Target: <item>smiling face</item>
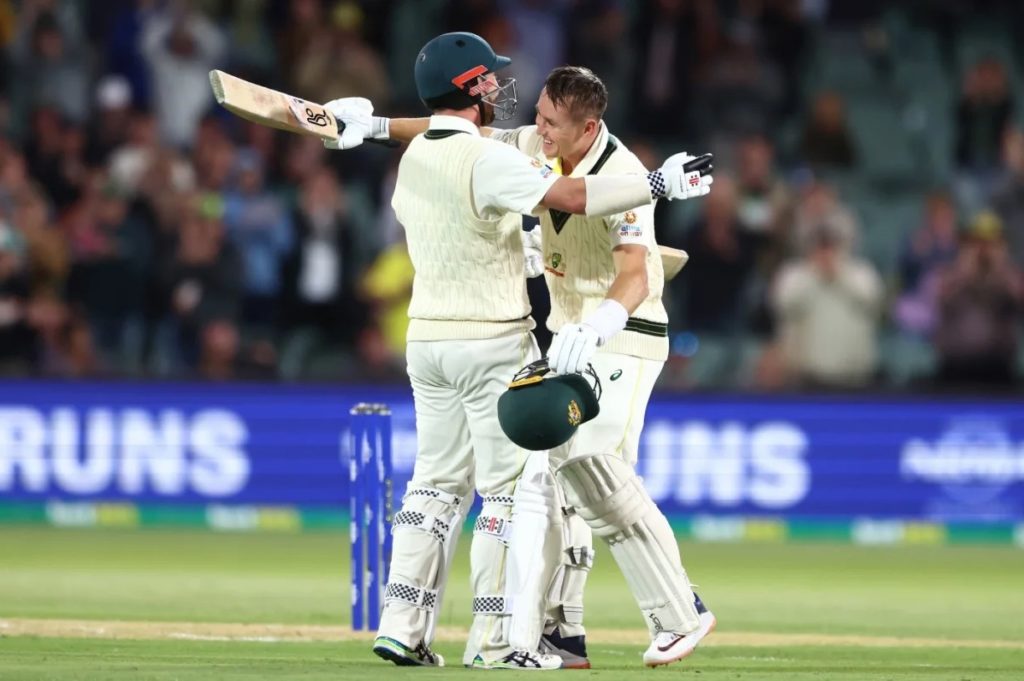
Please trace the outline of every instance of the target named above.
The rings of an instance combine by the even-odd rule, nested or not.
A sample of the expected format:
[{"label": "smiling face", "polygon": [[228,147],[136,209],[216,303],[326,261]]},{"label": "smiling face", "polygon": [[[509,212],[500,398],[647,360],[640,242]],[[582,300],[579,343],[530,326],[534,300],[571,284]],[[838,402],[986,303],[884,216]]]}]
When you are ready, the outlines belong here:
[{"label": "smiling face", "polygon": [[536,106],[536,123],[538,133],[543,140],[542,149],[545,156],[549,158],[561,158],[575,165],[587,152],[595,139],[599,126],[599,121],[591,117],[574,117],[567,107],[555,105],[544,88],[541,93]]}]

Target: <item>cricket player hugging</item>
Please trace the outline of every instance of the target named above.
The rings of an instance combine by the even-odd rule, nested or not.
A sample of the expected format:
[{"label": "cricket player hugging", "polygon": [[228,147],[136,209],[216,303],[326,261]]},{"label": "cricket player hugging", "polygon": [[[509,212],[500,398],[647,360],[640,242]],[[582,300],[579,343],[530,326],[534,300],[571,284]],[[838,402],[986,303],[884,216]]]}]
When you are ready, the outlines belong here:
[{"label": "cricket player hugging", "polygon": [[[654,235],[653,204],[606,217],[577,216],[550,210],[540,215],[546,276],[552,307],[546,324],[555,334],[547,361],[558,374],[580,373],[591,363],[602,384],[600,411],[595,418],[582,424],[571,440],[549,452],[558,483],[552,491],[566,495],[545,546],[545,565],[556,564],[548,595],[542,651],[561,654],[564,666],[587,667],[583,622],[583,587],[593,559],[591,528],[608,544],[644,616],[653,642],[643,656],[648,667],[665,664],[685,658],[714,626],[714,617],[692,592],[672,530],[634,472],[648,400],[668,354],[667,315],[661,299],[665,276]],[[495,130],[491,137],[513,145],[570,177],[646,172],[639,160],[616,139],[601,119],[608,102],[603,83],[587,68],[561,66],[550,73],[538,100],[536,124],[512,130]],[[532,478],[525,474],[517,495],[528,491]]]},{"label": "cricket player hugging", "polygon": [[[471,550],[474,619],[462,662],[483,669],[558,669],[568,659],[557,642],[548,644],[552,653],[540,653],[541,615],[522,620],[515,636],[513,606],[526,602],[517,588],[505,588],[508,552],[535,556],[553,586],[552,619],[569,638],[581,629],[583,579],[591,558],[588,524],[607,539],[654,631],[666,630],[683,641],[699,628],[698,615],[670,528],[642,488],[632,468],[646,401],[667,353],[664,310],[660,304],[661,268],[650,225],[650,205],[659,198],[683,199],[707,195],[712,179],[683,168],[691,157],[678,153],[650,174],[612,139],[599,119],[588,118],[586,156],[561,174],[537,157],[543,137],[533,125],[513,137],[493,139],[488,124],[515,111],[514,81],[493,75],[510,62],[473,33],[449,33],[429,41],[416,58],[415,77],[419,96],[434,114],[428,119],[386,119],[372,116],[372,103],[354,97],[325,104],[345,128],[329,148],[352,148],[366,139],[392,139],[411,143],[401,161],[392,204],[405,230],[415,273],[406,353],[417,418],[418,448],[413,477],[394,524],[394,552],[375,654],[401,665],[443,665],[430,648],[459,529],[474,486],[484,499]],[[559,479],[568,492],[565,504],[556,501],[546,452],[529,456],[539,493],[522,495],[517,487],[526,453],[501,434],[496,403],[518,368],[537,358],[525,288],[526,262],[535,240],[522,238],[519,214],[544,214],[548,271],[559,331],[550,357],[560,373],[577,373],[593,360],[614,387],[605,420],[580,442],[555,453]],[[564,505],[579,514],[579,537],[570,536],[564,553],[561,527],[550,550],[539,551],[542,536],[527,537],[527,545],[509,549],[513,497],[518,505],[538,499],[542,519],[554,522]],[[569,214],[614,217],[569,224]],[[538,592],[535,610],[546,609]]]}]

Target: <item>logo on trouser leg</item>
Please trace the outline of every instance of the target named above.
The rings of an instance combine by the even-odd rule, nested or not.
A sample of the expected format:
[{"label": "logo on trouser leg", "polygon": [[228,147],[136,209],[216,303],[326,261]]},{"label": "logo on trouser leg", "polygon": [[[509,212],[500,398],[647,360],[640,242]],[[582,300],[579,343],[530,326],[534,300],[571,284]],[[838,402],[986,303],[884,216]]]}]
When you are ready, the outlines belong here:
[{"label": "logo on trouser leg", "polygon": [[662,624],[657,616],[653,612],[648,615],[654,626],[656,632],[660,632],[664,631]]}]

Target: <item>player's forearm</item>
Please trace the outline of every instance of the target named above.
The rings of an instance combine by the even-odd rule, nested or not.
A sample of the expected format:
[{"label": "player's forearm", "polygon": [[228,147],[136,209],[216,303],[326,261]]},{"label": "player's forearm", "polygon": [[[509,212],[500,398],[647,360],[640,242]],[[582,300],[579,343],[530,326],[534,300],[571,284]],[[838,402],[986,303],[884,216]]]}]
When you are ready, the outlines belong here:
[{"label": "player's forearm", "polygon": [[611,338],[625,328],[630,316],[648,296],[649,290],[646,263],[647,248],[638,244],[625,244],[617,247],[613,252],[617,273],[616,277],[601,304],[584,319],[583,323],[598,331],[599,345],[604,345]]},{"label": "player's forearm", "polygon": [[649,288],[646,268],[620,272],[616,277],[606,295],[606,299],[614,300],[623,306],[629,314],[632,314],[649,295]]},{"label": "player's forearm", "polygon": [[422,118],[393,118],[389,119],[389,138],[402,143],[408,143],[418,135],[427,131],[429,124],[429,118],[424,117]]},{"label": "player's forearm", "polygon": [[555,182],[545,195],[541,203],[542,206],[570,213],[591,216],[610,215],[650,204],[656,197],[652,195],[650,185],[645,175],[589,175],[583,178],[562,177]]}]

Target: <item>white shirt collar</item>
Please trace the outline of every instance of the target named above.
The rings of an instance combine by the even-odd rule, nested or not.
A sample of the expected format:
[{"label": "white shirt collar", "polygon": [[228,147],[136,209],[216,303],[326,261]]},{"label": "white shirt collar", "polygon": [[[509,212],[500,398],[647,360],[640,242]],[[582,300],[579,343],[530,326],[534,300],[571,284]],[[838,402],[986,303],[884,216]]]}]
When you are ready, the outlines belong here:
[{"label": "white shirt collar", "polygon": [[431,115],[429,122],[429,129],[434,130],[456,130],[480,136],[479,128],[472,122],[464,118],[458,116],[440,115]]},{"label": "white shirt collar", "polygon": [[604,152],[607,146],[609,140],[610,134],[607,127],[601,120],[599,132],[587,153],[573,170],[570,176],[575,177],[581,177],[587,175]]}]

